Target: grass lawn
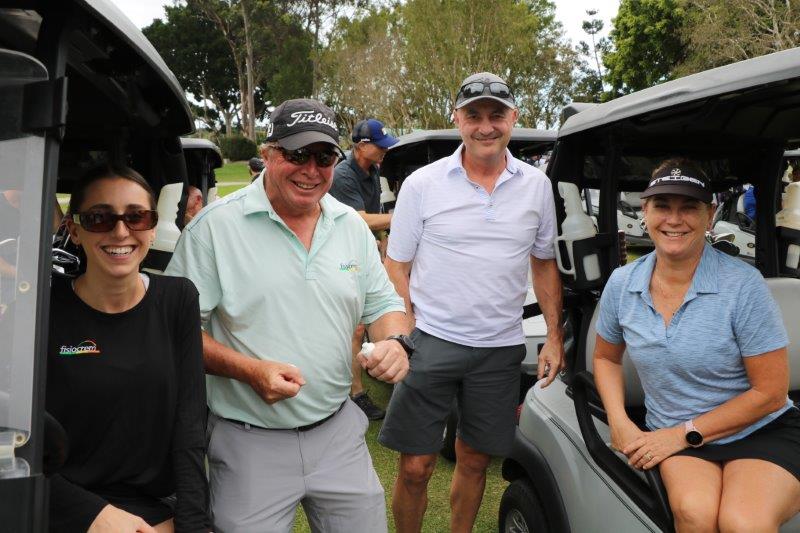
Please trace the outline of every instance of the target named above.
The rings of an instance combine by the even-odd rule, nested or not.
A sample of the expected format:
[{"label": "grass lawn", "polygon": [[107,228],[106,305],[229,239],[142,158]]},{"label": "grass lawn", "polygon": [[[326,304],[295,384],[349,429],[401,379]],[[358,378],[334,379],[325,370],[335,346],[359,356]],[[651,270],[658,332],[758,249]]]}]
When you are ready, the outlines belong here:
[{"label": "grass lawn", "polygon": [[248,166],[246,161],[236,161],[224,164],[221,168],[215,170],[215,177],[218,182],[250,182],[250,176]]},{"label": "grass lawn", "polygon": [[[449,488],[453,473],[453,464],[440,457],[434,474],[430,482],[428,491],[429,501],[423,528],[424,533],[437,533],[449,531],[450,512],[449,507]],[[381,422],[375,421],[370,423],[366,438],[375,468],[385,490],[389,531],[395,531],[391,510],[391,498],[397,467],[398,453],[384,447],[376,441]],[[493,459],[487,475],[487,482],[483,502],[473,530],[476,533],[492,533],[497,531],[497,517],[500,499],[508,483],[501,477],[501,459]],[[365,385],[375,403],[383,407],[387,404],[391,391],[391,386],[374,380],[366,375]],[[298,514],[294,531],[299,533],[311,531],[301,510]]]}]

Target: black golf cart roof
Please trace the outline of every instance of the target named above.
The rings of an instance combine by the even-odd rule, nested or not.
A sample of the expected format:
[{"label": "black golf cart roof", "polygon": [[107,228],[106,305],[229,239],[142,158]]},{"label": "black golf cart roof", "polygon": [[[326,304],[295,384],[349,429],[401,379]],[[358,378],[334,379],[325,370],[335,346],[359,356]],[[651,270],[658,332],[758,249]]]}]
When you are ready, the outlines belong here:
[{"label": "black golf cart roof", "polygon": [[220,168],[223,164],[223,158],[220,148],[208,139],[185,137],[180,138],[182,148],[184,152],[191,151],[205,151],[208,156],[210,156],[214,168]]},{"label": "black golf cart roof", "polygon": [[[415,131],[399,137],[399,142],[390,148],[390,152],[396,150],[405,149],[409,147],[423,143],[434,141],[440,141],[461,142],[461,137],[458,129],[454,128],[450,129],[426,130]],[[549,147],[554,142],[557,136],[557,132],[552,130],[544,130],[529,128],[513,128],[510,145],[530,145],[534,143],[546,143]]]},{"label": "black golf cart roof", "polygon": [[[800,48],[795,48],[697,73],[624,96],[603,104],[581,107],[580,111],[567,118],[559,131],[559,139],[592,129],[625,121],[641,132],[650,130],[656,133],[661,127],[669,129],[670,124],[679,123],[682,131],[689,135],[700,132],[712,132],[716,135],[758,136],[763,138],[786,139],[789,148],[800,144],[800,73]],[[758,88],[758,94],[751,98],[748,91]],[[705,120],[710,113],[714,120]],[[713,104],[714,110],[707,105]]]},{"label": "black golf cart roof", "polygon": [[[439,129],[437,130],[420,130],[399,137],[399,142],[390,148],[381,166],[381,174],[390,179],[403,179],[414,170],[452,153],[462,141],[458,129]],[[528,128],[513,128],[508,148],[515,156],[526,155],[540,155],[551,150],[556,139],[557,131]]]},{"label": "black golf cart roof", "polygon": [[67,73],[70,96],[68,114],[80,117],[70,121],[74,132],[80,123],[87,130],[93,128],[102,130],[106,122],[117,120],[121,113],[110,111],[115,108],[127,108],[129,117],[147,127],[156,127],[178,135],[191,133],[194,129],[192,115],[182,89],[176,78],[141,31],[109,0],[75,0],[68,2],[5,2],[6,6],[21,5],[0,10],[0,46],[35,56],[38,42],[42,37],[42,20],[46,13],[57,13],[72,23],[67,39]]}]

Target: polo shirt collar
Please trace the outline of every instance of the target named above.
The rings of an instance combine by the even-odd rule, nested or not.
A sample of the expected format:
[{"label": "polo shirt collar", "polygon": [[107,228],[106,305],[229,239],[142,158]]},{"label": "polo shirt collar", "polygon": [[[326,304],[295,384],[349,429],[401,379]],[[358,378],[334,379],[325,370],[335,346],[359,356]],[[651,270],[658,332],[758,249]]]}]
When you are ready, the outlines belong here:
[{"label": "polo shirt collar", "polygon": [[[355,158],[355,153],[353,149],[346,157],[345,161],[362,180],[366,180],[371,178],[371,174],[366,172],[360,167]],[[371,165],[370,168],[371,171],[375,169],[375,165]]]},{"label": "polo shirt collar", "polygon": [[[448,157],[445,172],[446,176],[463,176],[465,179],[467,175],[462,163],[462,150],[465,148],[463,142],[452,155]],[[506,147],[506,170],[508,173],[508,177],[499,181],[498,184],[503,181],[522,172],[520,161],[513,156],[510,151]]]},{"label": "polo shirt collar", "polygon": [[[702,293],[719,293],[718,282],[715,272],[718,272],[719,258],[711,245],[705,244],[702,255],[691,284],[684,299],[685,303]],[[628,288],[630,292],[639,292],[647,303],[652,306],[652,300],[649,289],[650,281],[656,261],[656,255],[655,251],[645,256],[640,264],[633,270]]]},{"label": "polo shirt collar", "polygon": [[[275,211],[268,198],[262,181],[256,180],[245,188],[243,210],[245,216],[256,213],[265,213],[269,214],[270,218],[276,219],[280,218]],[[322,212],[322,217],[325,219],[333,220],[347,213],[347,209],[345,205],[337,201],[327,193],[320,201]]]}]

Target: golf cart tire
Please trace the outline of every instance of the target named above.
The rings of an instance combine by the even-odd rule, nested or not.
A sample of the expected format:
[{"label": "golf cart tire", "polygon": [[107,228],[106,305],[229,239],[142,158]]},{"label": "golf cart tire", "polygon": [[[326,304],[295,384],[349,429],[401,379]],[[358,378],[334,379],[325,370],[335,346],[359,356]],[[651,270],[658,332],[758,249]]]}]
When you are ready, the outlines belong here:
[{"label": "golf cart tire", "polygon": [[455,443],[458,423],[459,419],[458,414],[458,410],[455,404],[454,404],[448,417],[443,437],[443,443],[440,453],[443,458],[451,462],[455,462],[456,458]]},{"label": "golf cart tire", "polygon": [[507,487],[502,496],[499,509],[498,524],[500,533],[523,533],[545,531],[550,531],[541,501],[530,483],[527,479],[522,478],[514,481]]}]

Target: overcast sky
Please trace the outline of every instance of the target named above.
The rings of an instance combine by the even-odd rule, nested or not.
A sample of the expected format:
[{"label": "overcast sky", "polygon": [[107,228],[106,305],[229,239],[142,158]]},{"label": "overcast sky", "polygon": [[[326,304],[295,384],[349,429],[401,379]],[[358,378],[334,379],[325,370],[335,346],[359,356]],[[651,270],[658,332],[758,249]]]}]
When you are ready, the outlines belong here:
[{"label": "overcast sky", "polygon": [[[589,9],[598,9],[598,16],[605,21],[604,35],[611,28],[611,20],[617,13],[619,0],[556,0],[557,17],[561,22],[567,35],[575,45],[579,41],[588,37],[581,29],[581,22],[587,18],[585,11]],[[140,28],[150,24],[154,18],[163,18],[164,14],[162,6],[166,4],[171,4],[171,0],[111,0]]]}]

